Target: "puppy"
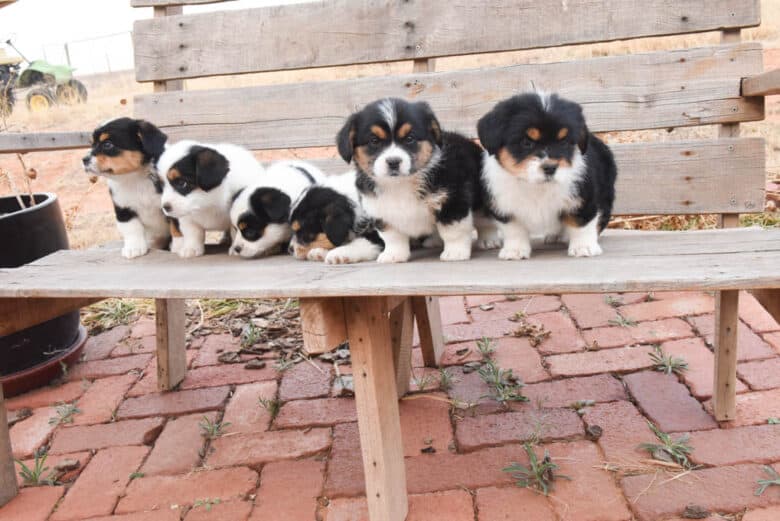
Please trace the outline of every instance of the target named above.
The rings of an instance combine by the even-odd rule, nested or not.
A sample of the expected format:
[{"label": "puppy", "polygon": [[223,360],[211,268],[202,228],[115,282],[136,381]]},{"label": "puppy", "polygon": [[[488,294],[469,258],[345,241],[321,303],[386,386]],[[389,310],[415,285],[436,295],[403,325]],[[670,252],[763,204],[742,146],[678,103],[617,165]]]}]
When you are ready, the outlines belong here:
[{"label": "puppy", "polygon": [[156,176],[155,165],[163,152],[168,137],[154,125],[146,121],[123,117],[111,120],[96,128],[93,133],[91,151],[82,159],[86,173],[106,178],[113,203],[119,231],[123,240],[122,256],[132,258],[146,254],[150,248],[166,248],[172,239],[168,221],[162,211],[160,203],[162,188]]},{"label": "puppy", "polygon": [[296,258],[320,261],[324,261],[329,264],[344,264],[375,260],[382,251],[383,243],[371,221],[366,215],[359,203],[359,196],[356,185],[356,171],[351,171],[344,174],[327,177],[324,181],[307,189],[295,204],[290,217],[293,234],[289,250]]},{"label": "puppy", "polygon": [[353,162],[357,172],[356,185],[366,212],[374,221],[386,247],[376,260],[383,263],[406,262],[410,255],[410,240],[438,232],[445,246],[439,258],[445,262],[470,259],[474,224],[473,211],[482,208],[480,178],[482,151],[478,145],[455,133],[443,132],[430,106],[424,102],[411,103],[398,98],[388,98],[373,102],[360,111],[351,115],[337,136],[338,150],[344,161]]},{"label": "puppy", "polygon": [[280,246],[286,246],[292,234],[289,219],[292,202],[299,198],[302,192],[315,184],[324,180],[326,176],[316,167],[301,161],[281,161],[270,165],[259,179],[236,194],[230,211],[231,233],[234,237],[230,254],[250,258],[276,253]]},{"label": "puppy", "polygon": [[487,189],[487,205],[498,222],[504,242],[498,258],[510,260],[529,258],[531,253],[530,235],[548,238],[561,238],[568,241],[568,254],[577,257],[598,255],[603,253],[597,238],[609,221],[615,196],[614,187],[617,171],[612,153],[606,145],[588,130],[581,106],[555,94],[528,93],[512,97],[497,104],[494,109],[478,121],[479,138],[487,151],[483,173],[484,183]]},{"label": "puppy", "polygon": [[163,187],[161,201],[162,209],[166,216],[178,219],[182,240],[175,251],[181,257],[186,258],[204,255],[205,232],[210,230],[226,232],[230,230],[230,209],[235,195],[242,189],[259,179],[264,171],[251,152],[239,146],[228,144],[211,145],[185,140],[169,146],[158,160],[158,176]]}]

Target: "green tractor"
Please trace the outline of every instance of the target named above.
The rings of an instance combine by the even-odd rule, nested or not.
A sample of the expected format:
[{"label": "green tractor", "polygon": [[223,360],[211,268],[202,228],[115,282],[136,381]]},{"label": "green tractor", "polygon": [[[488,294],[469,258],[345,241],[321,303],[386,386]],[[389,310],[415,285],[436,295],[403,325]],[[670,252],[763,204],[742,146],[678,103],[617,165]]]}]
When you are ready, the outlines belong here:
[{"label": "green tractor", "polygon": [[85,85],[73,77],[73,68],[66,65],[53,65],[43,60],[28,61],[9,40],[5,42],[14,49],[28,65],[23,71],[19,72],[20,59],[0,57],[0,115],[9,115],[13,109],[16,98],[24,96],[28,110],[32,112],[38,112],[47,110],[56,104],[69,105],[86,102],[88,94]]}]

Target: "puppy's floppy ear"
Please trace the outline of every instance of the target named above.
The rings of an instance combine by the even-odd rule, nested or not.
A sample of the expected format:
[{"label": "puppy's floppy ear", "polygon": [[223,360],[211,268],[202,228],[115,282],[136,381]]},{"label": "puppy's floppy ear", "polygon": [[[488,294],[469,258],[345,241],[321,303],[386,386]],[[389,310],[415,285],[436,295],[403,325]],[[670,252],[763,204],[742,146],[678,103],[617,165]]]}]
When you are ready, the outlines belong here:
[{"label": "puppy's floppy ear", "polygon": [[421,101],[416,104],[424,111],[426,118],[426,123],[437,146],[442,146],[443,141],[442,136],[442,132],[440,124],[435,114],[429,104],[426,102]]},{"label": "puppy's floppy ear", "polygon": [[587,150],[588,146],[589,137],[590,133],[586,125],[583,124],[580,134],[578,137],[578,146],[580,150],[581,154],[585,154]]},{"label": "puppy's floppy ear", "polygon": [[504,144],[504,138],[509,117],[509,107],[504,103],[499,103],[493,110],[484,115],[477,123],[478,136],[482,145],[491,155],[495,155]]},{"label": "puppy's floppy ear", "polygon": [[267,214],[271,222],[281,223],[287,221],[290,211],[291,200],[289,196],[279,190],[272,188],[260,188],[251,195],[249,201],[251,207],[256,214],[262,215],[262,213]]},{"label": "puppy's floppy ear", "polygon": [[190,153],[194,158],[195,166],[196,182],[199,187],[205,191],[208,191],[218,186],[226,176],[229,170],[229,162],[226,157],[213,149],[196,145],[190,149]]},{"label": "puppy's floppy ear", "polygon": [[336,246],[342,245],[347,239],[352,223],[352,219],[347,210],[340,205],[331,202],[324,209],[325,219],[323,225],[323,229],[330,242]]},{"label": "puppy's floppy ear", "polygon": [[339,153],[346,163],[350,163],[353,155],[355,144],[355,136],[358,113],[353,113],[348,119],[337,135],[336,140]]},{"label": "puppy's floppy ear", "polygon": [[138,137],[141,143],[145,155],[156,161],[162,154],[164,150],[164,146],[167,140],[167,135],[154,125],[144,120],[137,120],[138,133]]}]

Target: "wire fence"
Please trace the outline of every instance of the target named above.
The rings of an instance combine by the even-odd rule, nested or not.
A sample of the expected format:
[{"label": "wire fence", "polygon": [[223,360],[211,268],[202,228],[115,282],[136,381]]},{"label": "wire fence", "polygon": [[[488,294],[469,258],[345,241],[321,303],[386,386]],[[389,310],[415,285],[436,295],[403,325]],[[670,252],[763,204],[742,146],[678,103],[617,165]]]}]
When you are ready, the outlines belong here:
[{"label": "wire fence", "polygon": [[[134,69],[132,38],[131,30],[102,36],[60,43],[54,43],[43,45],[41,49],[42,55],[39,57],[55,64],[68,64],[76,69],[76,75],[88,75],[100,73],[108,73],[120,70]],[[32,60],[38,57],[27,56]]]}]

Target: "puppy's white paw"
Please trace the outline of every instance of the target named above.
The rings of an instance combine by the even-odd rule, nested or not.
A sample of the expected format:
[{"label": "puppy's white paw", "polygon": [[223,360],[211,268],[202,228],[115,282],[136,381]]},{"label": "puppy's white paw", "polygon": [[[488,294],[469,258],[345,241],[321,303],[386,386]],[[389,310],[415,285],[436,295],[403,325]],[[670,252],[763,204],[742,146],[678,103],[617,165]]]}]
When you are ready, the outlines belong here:
[{"label": "puppy's white paw", "polygon": [[121,253],[124,258],[130,259],[142,256],[148,253],[149,249],[146,243],[142,241],[131,241],[125,243],[122,249]]},{"label": "puppy's white paw", "polygon": [[204,245],[184,245],[177,251],[178,255],[182,258],[189,258],[201,256],[204,254],[205,250]]},{"label": "puppy's white paw", "polygon": [[377,263],[398,263],[407,262],[410,256],[409,252],[402,252],[390,250],[384,250],[377,258]]},{"label": "puppy's white paw", "polygon": [[320,262],[324,261],[328,253],[328,250],[324,248],[313,248],[307,252],[306,256],[307,260],[312,261]]},{"label": "puppy's white paw", "polygon": [[480,250],[486,250],[497,249],[502,246],[502,240],[497,236],[492,237],[479,238],[476,243],[475,247]]},{"label": "puppy's white paw", "polygon": [[585,242],[581,243],[570,243],[568,249],[568,255],[575,257],[584,257],[597,256],[602,254],[602,249],[597,242]]},{"label": "puppy's white paw", "polygon": [[356,262],[356,259],[351,258],[347,252],[341,251],[337,248],[328,252],[325,258],[325,262],[332,265],[337,264],[348,264]]},{"label": "puppy's white paw", "polygon": [[446,246],[440,256],[440,260],[445,261],[458,261],[469,260],[471,256],[471,250],[469,246],[459,245],[452,245]]},{"label": "puppy's white paw", "polygon": [[181,249],[183,245],[183,241],[181,237],[172,237],[170,244],[170,251],[177,254]]},{"label": "puppy's white paw", "polygon": [[499,251],[498,258],[502,260],[517,260],[526,259],[530,258],[531,254],[531,246],[523,247],[509,247],[505,246]]}]

